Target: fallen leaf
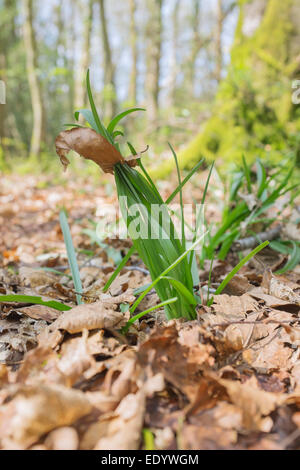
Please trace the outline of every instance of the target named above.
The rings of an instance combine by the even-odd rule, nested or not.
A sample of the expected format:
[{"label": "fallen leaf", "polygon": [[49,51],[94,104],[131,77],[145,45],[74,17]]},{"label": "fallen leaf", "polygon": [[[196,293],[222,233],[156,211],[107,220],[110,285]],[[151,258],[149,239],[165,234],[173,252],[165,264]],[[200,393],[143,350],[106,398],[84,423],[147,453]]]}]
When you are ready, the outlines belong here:
[{"label": "fallen leaf", "polygon": [[[274,296],[282,300],[288,301],[295,304],[300,305],[300,295],[295,292],[289,284],[288,280],[281,276],[276,276],[268,269],[263,276],[262,286],[265,290],[267,294]],[[300,287],[297,284],[296,288]]]},{"label": "fallen leaf", "polygon": [[47,449],[52,450],[77,450],[79,442],[78,434],[74,428],[70,427],[60,427],[49,433],[44,443]]},{"label": "fallen leaf", "polygon": [[105,434],[99,439],[94,448],[96,450],[138,450],[141,438],[141,433],[144,420],[145,406],[145,396],[142,390],[134,394],[128,394],[121,402],[110,419],[103,421],[102,433],[105,429]]},{"label": "fallen leaf", "polygon": [[245,276],[236,274],[228,283],[223,291],[225,295],[226,294],[236,296],[240,296],[250,291],[253,287]]},{"label": "fallen leaf", "polygon": [[24,286],[33,288],[41,286],[50,286],[57,281],[56,277],[52,274],[39,269],[27,267],[21,267],[19,271],[19,276],[21,281]]},{"label": "fallen leaf", "polygon": [[232,403],[236,406],[241,409],[243,416],[243,425],[246,429],[253,430],[258,430],[264,432],[269,432],[272,426],[272,420],[268,416],[272,411],[284,401],[283,395],[267,392],[259,389],[255,380],[252,382],[250,378],[246,383],[241,384],[239,381],[231,381],[224,379],[219,379],[218,382],[225,387]]},{"label": "fallen leaf", "polygon": [[[243,352],[243,359],[254,368],[269,371],[273,369],[286,369],[293,352],[291,348],[285,346],[284,342],[279,337],[275,337],[270,342],[270,338],[266,338],[265,340],[251,348]],[[265,341],[266,345],[263,345]]]},{"label": "fallen leaf", "polygon": [[235,319],[244,317],[246,313],[248,313],[259,310],[259,307],[256,301],[248,294],[244,294],[238,297],[234,296],[230,296],[225,294],[214,296],[214,302],[212,306],[213,310],[218,314],[222,315],[227,321],[231,319]]},{"label": "fallen leaf", "polygon": [[43,384],[37,384],[35,385],[29,385],[13,386],[10,391],[10,400],[7,404],[3,405],[0,411],[1,424],[0,431],[0,438],[4,447],[17,445],[21,448],[26,448],[33,444],[44,434],[58,427],[65,426],[69,426],[83,416],[87,415],[92,410],[92,406],[89,401],[81,391],[70,389],[60,385],[53,384],[49,385]]},{"label": "fallen leaf", "polygon": [[103,302],[101,301],[91,304],[80,305],[62,314],[55,322],[50,325],[49,330],[53,331],[57,329],[66,331],[72,334],[80,332],[85,329],[89,330],[105,328],[116,328],[118,329],[125,325],[128,319],[124,313],[116,311],[111,308],[107,308]]},{"label": "fallen leaf", "polygon": [[55,143],[56,149],[65,170],[69,164],[69,161],[66,156],[71,150],[73,150],[85,158],[92,160],[100,166],[105,173],[113,173],[114,166],[118,163],[124,163],[125,161],[119,151],[103,137],[93,129],[89,128],[73,128],[62,132],[57,137]]},{"label": "fallen leaf", "polygon": [[57,319],[61,314],[59,311],[50,307],[42,305],[31,305],[31,306],[19,308],[20,309],[14,309],[14,310],[31,318],[38,320],[44,320],[50,323],[51,322]]},{"label": "fallen leaf", "polygon": [[208,427],[199,425],[185,425],[180,436],[179,442],[180,444],[180,449],[189,450],[224,450],[228,450],[232,449],[237,440],[237,432],[233,430],[225,430],[219,427],[215,426]]},{"label": "fallen leaf", "polygon": [[[183,393],[192,401],[197,391],[200,371],[206,367],[211,367],[215,361],[212,356],[214,349],[208,344],[200,344],[199,340],[200,330],[199,326],[194,324],[195,331],[184,334],[178,332],[176,322],[172,321],[167,326],[157,327],[147,340],[141,344],[138,350],[138,362],[144,368],[150,367],[153,375],[161,373],[166,381],[172,384],[178,390]],[[189,342],[190,337],[194,338],[191,346]],[[198,341],[196,344],[196,338],[198,335]]]}]

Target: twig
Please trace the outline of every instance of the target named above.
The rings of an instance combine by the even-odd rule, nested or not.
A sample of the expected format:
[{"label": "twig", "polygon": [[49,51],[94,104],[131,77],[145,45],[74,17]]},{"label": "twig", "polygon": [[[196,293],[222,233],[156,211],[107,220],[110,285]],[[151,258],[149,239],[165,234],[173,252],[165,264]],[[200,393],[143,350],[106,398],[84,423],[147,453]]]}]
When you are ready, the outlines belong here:
[{"label": "twig", "polygon": [[123,269],[128,271],[133,270],[139,271],[144,274],[147,275],[151,274],[150,273],[147,269],[139,267],[140,266],[125,266]]},{"label": "twig", "polygon": [[298,428],[297,428],[289,435],[284,439],[281,441],[281,445],[283,449],[285,449],[293,442],[300,437],[300,429]]},{"label": "twig", "polygon": [[299,319],[291,320],[284,320],[280,321],[272,320],[265,319],[267,320],[246,321],[240,320],[228,322],[219,323],[211,325],[213,327],[223,327],[232,325],[237,324],[279,324],[277,325],[283,324],[287,324],[294,323],[299,321]]},{"label": "twig", "polygon": [[231,248],[233,252],[246,250],[247,249],[253,248],[257,245],[258,241],[263,242],[267,240],[271,240],[276,239],[279,235],[281,231],[282,227],[279,223],[278,225],[274,227],[274,228],[267,231],[258,233],[254,236],[252,236],[242,239],[236,241],[232,244],[232,248]]}]

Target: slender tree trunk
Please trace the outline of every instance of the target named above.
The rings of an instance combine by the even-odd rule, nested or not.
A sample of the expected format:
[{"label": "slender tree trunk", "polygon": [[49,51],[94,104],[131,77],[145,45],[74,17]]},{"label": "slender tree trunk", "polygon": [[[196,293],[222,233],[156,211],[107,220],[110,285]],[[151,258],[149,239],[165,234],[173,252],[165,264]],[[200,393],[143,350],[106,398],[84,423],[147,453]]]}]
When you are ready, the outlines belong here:
[{"label": "slender tree trunk", "polygon": [[[16,0],[4,0],[1,10],[2,11],[6,12],[6,16],[4,15],[5,20],[3,22],[0,14],[0,78],[4,83],[5,99],[7,103],[9,99],[8,92],[7,72],[10,66],[9,59],[11,47],[15,47],[17,40],[14,27],[14,18],[16,14]],[[14,119],[12,124],[7,121],[12,121],[13,115],[12,108],[10,112],[7,104],[0,104],[0,161],[1,159],[1,148],[3,159],[5,158],[6,150],[6,139],[17,136],[16,140],[20,140],[20,136]]]},{"label": "slender tree trunk", "polygon": [[216,37],[215,43],[216,47],[216,64],[215,77],[218,83],[221,81],[222,71],[223,62],[222,47],[222,41],[223,19],[224,21],[223,14],[223,2],[222,0],[218,0],[217,5],[217,14]]},{"label": "slender tree trunk", "polygon": [[105,9],[105,0],[99,0],[100,8],[101,29],[102,37],[102,43],[104,55],[104,83],[105,87],[104,92],[104,113],[106,118],[111,119],[116,111],[116,101],[115,76],[114,66],[112,60],[112,56],[110,43],[107,28]]},{"label": "slender tree trunk", "polygon": [[[222,40],[223,26],[225,21],[228,16],[237,5],[237,1],[233,0],[226,2],[223,0],[217,0],[217,15],[216,22],[215,45],[215,59],[216,63],[215,70],[215,78],[219,84],[222,78],[223,60],[223,47]],[[251,13],[250,18],[250,21],[255,20]]]},{"label": "slender tree trunk", "polygon": [[86,15],[84,19],[83,39],[81,57],[78,71],[77,71],[75,87],[75,108],[78,109],[84,108],[86,105],[86,90],[85,79],[87,70],[90,64],[90,57],[91,59],[90,49],[92,26],[93,0],[88,0],[86,7]]},{"label": "slender tree trunk", "polygon": [[146,90],[147,106],[148,116],[150,125],[156,125],[158,117],[159,82],[160,76],[161,41],[162,27],[162,8],[163,0],[147,0],[149,16],[146,32],[147,36],[146,40],[147,46],[146,57],[147,63]]},{"label": "slender tree trunk", "polygon": [[[6,108],[6,104],[4,103],[1,104],[1,95],[0,98],[0,162],[1,160],[1,147],[4,153],[5,141],[6,134],[5,132],[5,128]],[[6,75],[6,59],[4,51],[5,51],[5,44],[0,35],[0,80],[3,80],[4,84],[6,83],[5,77]],[[2,92],[2,88],[1,87],[0,93]]]},{"label": "slender tree trunk", "polygon": [[33,118],[33,123],[30,150],[30,155],[34,157],[38,156],[41,149],[43,125],[43,110],[41,88],[37,74],[36,66],[37,60],[37,52],[33,26],[33,0],[23,0],[24,20],[24,25],[23,30],[26,58],[27,72],[32,104]]},{"label": "slender tree trunk", "polygon": [[168,96],[168,106],[172,108],[175,104],[176,92],[176,81],[178,69],[177,56],[178,43],[179,23],[179,11],[181,0],[176,0],[173,11],[172,16],[172,23],[173,27],[172,36],[172,41],[171,60],[169,76],[168,85],[169,89]]},{"label": "slender tree trunk", "polygon": [[[73,46],[70,55],[70,50],[68,55],[67,64],[68,70],[70,71],[69,78],[69,110],[71,116],[74,112],[75,106],[75,88],[76,76],[75,57],[76,53]],[[73,0],[69,0],[70,16],[70,25],[67,31],[66,42],[68,41],[72,44],[76,44],[76,34],[75,27],[76,29],[75,22],[76,14],[77,2]]]},{"label": "slender tree trunk", "polygon": [[194,90],[196,67],[196,60],[200,49],[202,45],[200,39],[199,29],[200,15],[200,4],[201,0],[193,0],[193,12],[191,20],[192,35],[191,42],[190,51],[186,66],[185,80],[186,86],[190,96],[193,97],[194,95]]},{"label": "slender tree trunk", "polygon": [[62,14],[62,4],[58,2],[58,5],[54,7],[54,13],[55,21],[54,19],[58,32],[57,37],[55,45],[57,57],[58,60],[59,56],[59,49],[63,44],[63,38],[64,24]]},{"label": "slender tree trunk", "polygon": [[136,0],[130,0],[130,40],[132,59],[130,78],[129,90],[128,97],[129,95],[129,100],[132,104],[136,104],[137,92],[137,30],[135,17],[136,11]]}]

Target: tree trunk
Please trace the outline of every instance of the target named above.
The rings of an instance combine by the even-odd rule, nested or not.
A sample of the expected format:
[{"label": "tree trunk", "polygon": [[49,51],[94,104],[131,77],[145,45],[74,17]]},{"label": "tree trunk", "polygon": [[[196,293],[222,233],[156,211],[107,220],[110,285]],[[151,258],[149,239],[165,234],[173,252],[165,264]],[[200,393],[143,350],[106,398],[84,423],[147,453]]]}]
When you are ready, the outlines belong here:
[{"label": "tree trunk", "polygon": [[216,80],[218,83],[221,81],[222,71],[223,62],[222,43],[223,18],[223,0],[218,0],[217,3],[217,15],[216,36],[216,67],[215,76]]},{"label": "tree trunk", "polygon": [[[2,158],[1,159],[2,151],[4,155],[5,147],[5,138],[6,136],[5,129],[6,105],[4,101],[1,100],[2,92],[5,92],[5,88],[2,89],[2,84],[1,82],[0,87],[0,165]],[[0,35],[0,80],[4,82],[4,88],[6,83],[5,76],[6,78],[6,58],[4,53],[5,49],[5,43]]]},{"label": "tree trunk", "polygon": [[130,41],[132,58],[130,78],[129,88],[129,92],[128,94],[129,100],[132,105],[136,104],[137,92],[137,30],[135,17],[136,11],[136,0],[130,0]]},{"label": "tree trunk", "polygon": [[146,64],[147,68],[146,85],[147,115],[151,126],[157,126],[158,114],[159,85],[160,73],[161,44],[162,24],[162,8],[163,0],[147,0],[148,12],[149,16],[146,31]]},{"label": "tree trunk", "polygon": [[[224,162],[240,161],[243,154],[251,162],[258,156],[262,158],[268,156],[281,158],[285,155],[295,154],[300,160],[300,146],[298,137],[300,130],[300,106],[292,103],[292,83],[300,72],[299,45],[300,6],[298,0],[286,0],[283,9],[282,0],[239,0],[239,17],[236,29],[234,42],[231,53],[231,61],[226,78],[221,81],[212,116],[205,124],[204,128],[178,156],[181,168],[191,166],[202,157],[212,160],[220,157]],[[174,167],[168,161],[156,174],[166,174]]]},{"label": "tree trunk", "polygon": [[196,60],[201,47],[202,46],[199,32],[200,12],[200,0],[193,0],[193,12],[191,17],[191,21],[192,35],[189,56],[186,65],[186,69],[185,78],[186,88],[191,98],[194,96],[195,73],[196,69]]},{"label": "tree trunk", "polygon": [[23,0],[24,21],[23,32],[26,57],[27,73],[31,97],[33,116],[33,123],[30,150],[30,156],[37,157],[40,153],[42,141],[43,121],[43,110],[41,89],[37,73],[36,65],[37,61],[37,51],[33,27],[33,0]]},{"label": "tree trunk", "polygon": [[111,48],[108,34],[107,27],[105,11],[105,0],[99,0],[100,8],[101,29],[102,39],[102,44],[104,56],[104,117],[108,119],[112,118],[116,111],[116,98],[115,79],[114,75],[115,73],[112,58]]},{"label": "tree trunk", "polygon": [[178,70],[177,55],[178,44],[179,22],[179,12],[181,0],[176,0],[172,14],[172,27],[173,25],[172,38],[171,60],[170,69],[168,83],[169,92],[168,93],[168,98],[167,107],[173,107],[176,103],[176,82]]},{"label": "tree trunk", "polygon": [[[8,89],[7,72],[10,67],[9,58],[11,50],[14,48],[17,41],[14,28],[14,20],[16,13],[16,0],[4,0],[0,15],[0,81],[2,81],[0,93],[4,92],[4,96],[6,103],[8,103],[9,97],[10,95]],[[7,104],[2,104],[0,99],[0,166],[5,166],[5,159],[8,139],[13,138],[17,135],[17,139],[21,139],[16,126],[15,119],[12,125],[7,121],[12,121],[13,114],[12,112],[12,108],[10,108],[10,112]],[[4,14],[2,17],[2,10]]]},{"label": "tree trunk", "polygon": [[84,20],[82,48],[80,62],[78,70],[76,71],[75,92],[75,110],[85,108],[87,103],[86,84],[86,76],[87,70],[90,64],[91,55],[90,54],[90,49],[92,26],[93,0],[88,0],[85,11],[85,16]]}]

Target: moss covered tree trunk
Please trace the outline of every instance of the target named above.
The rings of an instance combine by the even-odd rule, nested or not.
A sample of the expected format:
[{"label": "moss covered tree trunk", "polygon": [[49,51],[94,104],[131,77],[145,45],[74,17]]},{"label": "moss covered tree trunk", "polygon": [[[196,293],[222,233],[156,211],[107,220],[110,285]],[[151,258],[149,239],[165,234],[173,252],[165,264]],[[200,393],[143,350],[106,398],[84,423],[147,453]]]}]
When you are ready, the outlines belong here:
[{"label": "moss covered tree trunk", "polygon": [[[221,82],[211,117],[200,132],[183,151],[179,152],[180,167],[189,167],[203,157],[210,159],[221,159],[226,162],[240,160],[243,153],[249,161],[257,156],[265,158],[275,159],[291,153],[300,156],[300,142],[298,137],[300,128],[300,106],[292,103],[292,82],[300,76],[300,0],[239,0],[239,15],[231,57],[231,61],[226,78]],[[172,162],[167,162],[156,171],[157,175],[165,174],[172,169]]]}]

